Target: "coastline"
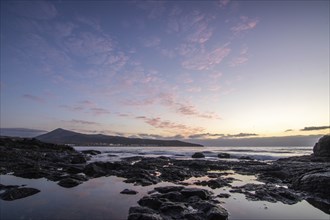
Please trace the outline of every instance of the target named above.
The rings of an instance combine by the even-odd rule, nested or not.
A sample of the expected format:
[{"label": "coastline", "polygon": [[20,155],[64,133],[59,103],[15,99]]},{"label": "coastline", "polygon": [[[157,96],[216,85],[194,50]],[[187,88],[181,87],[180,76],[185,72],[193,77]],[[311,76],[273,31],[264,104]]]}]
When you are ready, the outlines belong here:
[{"label": "coastline", "polygon": [[[329,201],[326,187],[329,182],[324,181],[322,186],[315,187],[314,180],[321,178],[330,178],[323,173],[329,173],[330,165],[329,160],[322,157],[308,156],[296,157],[283,159],[269,163],[253,160],[225,161],[212,161],[200,159],[181,160],[165,157],[150,158],[141,156],[128,158],[115,162],[93,162],[87,163],[93,153],[98,154],[98,152],[91,152],[81,153],[69,148],[60,148],[37,142],[27,144],[23,147],[19,144],[13,148],[13,142],[10,149],[2,143],[1,155],[5,155],[1,160],[1,172],[3,176],[11,173],[15,176],[31,179],[37,179],[44,178],[53,182],[57,182],[58,186],[76,189],[92,181],[102,178],[110,178],[114,176],[132,188],[136,186],[153,188],[160,184],[161,186],[170,185],[183,186],[186,191],[192,188],[203,188],[209,196],[205,199],[196,199],[201,203],[210,203],[213,208],[222,206],[221,202],[226,199],[217,197],[216,192],[225,188],[229,194],[234,194],[240,199],[243,194],[248,201],[257,201],[270,203],[293,204],[298,204],[302,201],[307,201],[325,213],[329,210]],[[192,207],[190,202],[184,197],[179,201],[172,201],[170,196],[164,205],[171,203],[170,214],[159,208],[149,210],[149,214],[155,216],[180,215],[187,212],[184,208]],[[255,181],[263,184],[255,184],[240,180],[244,184],[237,187],[237,178],[231,176],[230,169],[236,175],[256,177]],[[175,191],[167,192],[148,195],[145,199],[151,198],[164,204],[164,198]],[[131,214],[143,216],[146,210],[135,208]],[[205,211],[199,210],[198,215],[208,215],[210,210]],[[309,179],[310,187],[302,182],[304,178]],[[25,187],[8,188],[4,191],[20,189]],[[139,192],[137,196],[141,199],[143,193]],[[39,193],[25,198],[31,199]],[[144,208],[150,208],[142,202]],[[234,213],[228,206],[229,213]],[[182,210],[177,212],[173,214],[173,210]],[[42,150],[37,148],[39,143]],[[218,210],[219,214],[222,210]]]}]

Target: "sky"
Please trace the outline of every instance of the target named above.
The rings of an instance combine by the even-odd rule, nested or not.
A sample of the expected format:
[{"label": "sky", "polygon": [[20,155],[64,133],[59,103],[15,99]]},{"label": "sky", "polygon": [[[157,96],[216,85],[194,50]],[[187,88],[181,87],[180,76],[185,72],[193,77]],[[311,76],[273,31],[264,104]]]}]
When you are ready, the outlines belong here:
[{"label": "sky", "polygon": [[59,127],[84,133],[97,133],[146,138],[169,138],[193,140],[212,140],[246,138],[320,135],[330,133],[329,60],[329,1],[233,1],[229,0],[211,1],[12,1],[1,1],[1,76],[0,80],[1,102],[1,128],[34,130],[39,131],[50,131]]}]

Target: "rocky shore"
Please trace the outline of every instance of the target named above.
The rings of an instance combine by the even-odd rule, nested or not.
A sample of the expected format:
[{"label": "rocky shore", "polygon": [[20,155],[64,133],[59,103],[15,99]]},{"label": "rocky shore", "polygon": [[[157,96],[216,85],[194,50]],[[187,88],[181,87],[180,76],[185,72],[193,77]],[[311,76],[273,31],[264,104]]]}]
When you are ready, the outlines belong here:
[{"label": "rocky shore", "polygon": [[[285,204],[294,204],[302,200],[306,200],[311,204],[326,213],[330,214],[330,136],[323,136],[314,147],[314,154],[306,156],[286,158],[269,163],[247,159],[236,161],[225,160],[211,161],[202,159],[178,160],[167,157],[148,158],[139,156],[126,158],[116,162],[88,162],[89,158],[101,152],[95,151],[76,152],[71,146],[47,144],[34,139],[28,139],[0,137],[0,174],[10,174],[20,177],[33,179],[44,178],[56,182],[59,186],[69,188],[74,187],[90,179],[103,176],[115,176],[125,178],[124,182],[147,186],[162,182],[170,182],[178,185],[172,186],[157,188],[150,195],[139,199],[138,206],[130,208],[128,219],[228,219],[228,213],[219,203],[219,198],[230,196],[229,194],[213,195],[211,189],[230,187],[230,192],[241,193],[245,195],[247,199],[257,201],[281,202]],[[6,186],[0,184],[0,200],[15,200],[36,194],[40,190],[22,186]],[[236,174],[255,175],[263,184],[248,184],[237,187],[230,185],[235,180],[228,176],[228,170],[233,170]],[[207,177],[206,180],[193,182],[194,185],[208,186],[211,191],[192,187],[184,181],[192,177]],[[132,193],[128,189],[125,193]],[[202,154],[197,157],[203,158]]]}]

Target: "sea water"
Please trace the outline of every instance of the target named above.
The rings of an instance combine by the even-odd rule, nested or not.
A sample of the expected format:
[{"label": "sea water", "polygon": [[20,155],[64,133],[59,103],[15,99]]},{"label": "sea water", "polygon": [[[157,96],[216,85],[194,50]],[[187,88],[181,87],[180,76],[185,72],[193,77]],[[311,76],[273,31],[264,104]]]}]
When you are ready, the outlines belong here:
[{"label": "sea water", "polygon": [[[0,175],[0,183],[6,185],[26,185],[26,187],[38,188],[41,192],[29,197],[13,201],[6,201],[0,200],[0,220],[13,219],[105,219],[121,220],[127,219],[129,207],[138,205],[137,201],[144,196],[155,187],[161,186],[176,185],[172,183],[164,182],[149,186],[144,187],[122,182],[124,178],[114,177],[115,176],[97,178],[89,180],[73,188],[68,189],[61,187],[55,182],[49,181],[43,178],[39,179],[26,179],[9,175]],[[148,157],[167,156],[179,159],[191,159],[191,155],[196,152],[201,152],[205,154],[207,160],[221,160],[216,156],[220,153],[229,153],[232,157],[228,160],[237,160],[242,156],[248,156],[255,159],[270,161],[280,158],[292,156],[307,155],[312,153],[311,147],[84,147],[75,147],[78,151],[90,149],[98,150],[103,153],[93,156],[91,161],[112,161],[131,156],[143,156]],[[329,215],[314,207],[306,201],[303,201],[293,205],[287,205],[279,202],[273,203],[262,201],[248,201],[243,194],[235,193],[230,193],[228,186],[213,190],[216,195],[220,193],[229,193],[232,197],[219,199],[230,214],[229,219],[329,219]],[[236,179],[232,184],[234,187],[248,183],[261,184],[254,175],[243,175],[237,174],[233,171],[227,171],[231,172],[230,176]],[[138,191],[137,195],[127,195],[119,193],[126,188]],[[188,187],[196,187],[211,190],[210,188],[196,185],[191,185]],[[196,179],[188,179],[187,182],[193,183]]]}]

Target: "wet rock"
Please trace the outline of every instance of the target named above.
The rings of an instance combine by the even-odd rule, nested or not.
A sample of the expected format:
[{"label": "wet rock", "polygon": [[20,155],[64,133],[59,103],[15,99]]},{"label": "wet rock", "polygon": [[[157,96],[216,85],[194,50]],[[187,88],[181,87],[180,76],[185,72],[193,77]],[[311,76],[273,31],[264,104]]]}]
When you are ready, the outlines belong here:
[{"label": "wet rock", "polygon": [[96,155],[101,154],[101,151],[95,150],[82,150],[84,151],[80,151],[85,154]]},{"label": "wet rock", "polygon": [[217,197],[222,198],[228,198],[232,195],[225,193],[219,193],[221,194],[217,195]]},{"label": "wet rock", "polygon": [[302,200],[302,199],[301,195],[287,188],[281,187],[271,184],[248,184],[238,187],[233,187],[233,189],[229,192],[236,193],[241,193],[245,194],[247,199],[249,200],[256,201],[263,201],[274,202],[274,203],[279,201],[285,204],[295,204],[300,201]]},{"label": "wet rock", "polygon": [[71,164],[66,167],[66,172],[70,173],[71,174],[75,174],[82,173],[84,171],[85,165],[76,165],[78,164],[72,165]]},{"label": "wet rock", "polygon": [[76,179],[70,178],[66,178],[58,182],[58,186],[59,185],[65,188],[71,188],[76,186],[82,183],[82,182]]},{"label": "wet rock", "polygon": [[210,198],[210,194],[211,195],[209,191],[203,189],[195,188],[186,188],[182,190],[181,189],[181,194],[186,197],[189,197],[196,196],[204,200]]},{"label": "wet rock", "polygon": [[[218,205],[215,200],[213,200],[211,196],[211,192],[203,189],[193,188],[187,188],[171,186],[165,187],[157,187],[155,191],[159,192],[159,194],[154,194],[150,196],[146,196],[137,202],[142,206],[140,210],[134,207],[130,208],[129,217],[134,213],[134,218],[141,217],[142,220],[145,212],[148,216],[155,215],[155,213],[163,219],[169,220],[172,219],[202,220],[207,219],[226,219],[225,216],[229,216],[225,209]],[[208,200],[201,200],[203,199],[210,199]]]},{"label": "wet rock", "polygon": [[71,164],[82,164],[87,162],[85,157],[81,154],[76,154],[78,155],[71,156]]},{"label": "wet rock", "polygon": [[159,214],[155,214],[141,213],[133,213],[128,216],[128,220],[163,220],[163,219]]},{"label": "wet rock", "polygon": [[154,214],[157,212],[151,209],[146,207],[137,206],[133,206],[135,207],[131,207],[129,210],[129,214],[136,213],[141,213]]},{"label": "wet rock", "polygon": [[212,179],[208,181],[197,182],[196,184],[199,185],[208,186],[213,189],[220,188],[226,186],[230,186],[229,182],[233,182],[229,179],[218,178],[216,179]]},{"label": "wet rock", "polygon": [[314,156],[325,157],[330,157],[330,135],[326,135],[319,139],[318,143],[316,143],[313,149],[314,155]]},{"label": "wet rock", "polygon": [[100,163],[91,163],[87,165],[84,169],[84,173],[89,176],[94,177],[98,177],[105,176],[107,173],[104,168],[104,166]]},{"label": "wet rock", "polygon": [[330,169],[328,170],[320,171],[304,174],[299,178],[293,181],[292,187],[297,190],[305,191],[307,192],[316,194],[322,198],[330,199]]},{"label": "wet rock", "polygon": [[214,207],[209,210],[206,215],[208,220],[227,220],[228,218],[228,214],[227,210],[222,207],[217,206],[219,207]]},{"label": "wet rock", "polygon": [[193,154],[192,157],[193,158],[205,158],[205,155],[203,153],[197,152]]},{"label": "wet rock", "polygon": [[157,187],[154,189],[158,192],[162,193],[166,193],[180,191],[185,187],[179,186],[167,186],[163,187]]},{"label": "wet rock", "polygon": [[184,204],[180,203],[179,203],[166,202],[162,204],[160,208],[160,212],[166,215],[166,216],[170,216],[170,217],[175,219],[180,217],[182,214],[182,213],[186,208]]},{"label": "wet rock", "polygon": [[137,191],[128,189],[125,189],[119,193],[123,194],[134,195],[138,193]]},{"label": "wet rock", "polygon": [[184,199],[183,195],[179,192],[177,191],[173,191],[175,192],[169,192],[162,195],[161,198],[163,198],[167,199],[172,202],[179,202],[183,200]]},{"label": "wet rock", "polygon": [[329,201],[321,200],[323,199],[311,198],[307,198],[306,201],[313,206],[321,210],[327,214],[329,214],[330,216],[330,205]]},{"label": "wet rock", "polygon": [[5,191],[4,193],[0,194],[0,198],[3,200],[7,201],[11,201],[23,198],[34,195],[35,194],[40,192],[40,190],[32,188],[22,187],[23,188],[18,188],[14,187],[16,188],[12,188]]},{"label": "wet rock", "polygon": [[218,158],[230,158],[230,154],[228,153],[219,153],[218,156]]},{"label": "wet rock", "polygon": [[138,201],[138,203],[139,205],[147,207],[152,209],[157,210],[159,209],[162,203],[162,201],[158,198],[154,196],[149,196],[151,197],[146,196],[142,198]]}]

